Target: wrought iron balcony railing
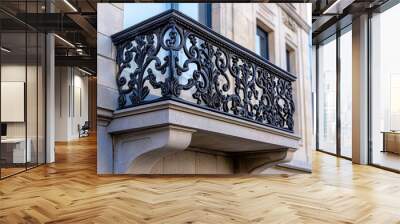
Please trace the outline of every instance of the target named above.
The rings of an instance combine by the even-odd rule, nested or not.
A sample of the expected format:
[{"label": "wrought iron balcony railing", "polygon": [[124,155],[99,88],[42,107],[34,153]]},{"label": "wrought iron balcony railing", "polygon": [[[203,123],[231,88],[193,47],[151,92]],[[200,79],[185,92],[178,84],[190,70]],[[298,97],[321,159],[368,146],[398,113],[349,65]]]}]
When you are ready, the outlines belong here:
[{"label": "wrought iron balcony railing", "polygon": [[293,132],[295,107],[294,105],[292,83],[296,80],[295,76],[283,70],[250,51],[175,10],[169,10],[113,35],[112,38],[117,50],[116,62],[118,66],[116,80],[119,91],[119,109],[130,107],[163,100],[175,100],[218,112],[248,120],[289,132]]}]

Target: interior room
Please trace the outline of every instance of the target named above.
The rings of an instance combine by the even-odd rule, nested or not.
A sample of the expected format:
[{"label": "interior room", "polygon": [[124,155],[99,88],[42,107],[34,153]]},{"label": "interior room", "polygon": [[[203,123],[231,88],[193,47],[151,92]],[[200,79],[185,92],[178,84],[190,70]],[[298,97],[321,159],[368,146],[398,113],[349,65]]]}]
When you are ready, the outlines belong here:
[{"label": "interior room", "polygon": [[[315,47],[315,64],[316,106],[315,112],[316,116],[316,146],[317,150],[358,163],[370,165],[400,173],[400,104],[398,98],[400,91],[400,69],[397,55],[400,49],[398,43],[400,33],[394,28],[400,19],[400,6],[391,1],[370,5],[361,3],[337,6],[342,9],[347,8],[340,17],[334,17],[326,14],[315,18],[315,30],[313,34],[313,43]],[[360,43],[357,36],[353,36],[354,18],[362,13],[363,8],[367,8],[365,15],[368,15],[365,25],[364,43]],[[353,127],[353,122],[360,118],[357,122],[363,124],[363,155],[354,150],[353,144],[359,137],[354,138],[355,130],[361,130]],[[355,99],[364,102],[357,108],[363,108],[363,117],[353,110]],[[365,73],[361,82],[355,75],[359,70],[360,64],[367,67],[360,69]],[[315,9],[327,7],[327,12],[334,10],[328,6],[323,6],[316,4]],[[355,95],[360,87],[363,92],[359,96]],[[355,64],[356,57],[362,57],[361,61]],[[355,159],[354,155],[363,159]],[[359,87],[353,87],[361,83]],[[361,53],[356,51],[362,49]]]},{"label": "interior room", "polygon": [[393,28],[400,19],[400,5],[397,5],[392,8],[382,13],[374,14],[371,20],[372,38],[372,51],[371,96],[371,132],[372,148],[371,159],[373,164],[395,170],[400,170],[400,102],[399,98],[400,94],[400,66],[398,60],[398,54],[400,47],[397,43],[400,38],[400,34],[397,30]]},{"label": "interior room", "polygon": [[[0,59],[1,69],[1,108],[1,134],[0,157],[0,176],[3,178],[26,170],[37,166],[45,162],[45,76],[44,72],[45,62],[45,36],[37,30],[9,17],[6,13],[0,11],[0,16],[3,20],[6,19],[12,23],[2,27],[0,32],[1,42],[1,55]],[[36,7],[31,7],[22,3],[18,6],[29,8],[29,10],[36,10]]]},{"label": "interior room", "polygon": [[[68,4],[57,2],[53,4],[49,1],[34,0],[36,1],[0,1],[0,40],[1,52],[0,61],[1,71],[0,76],[1,88],[1,116],[0,178],[3,179],[46,163],[54,161],[54,143],[63,144],[96,134],[96,64],[90,54],[95,51],[96,43],[82,28],[68,17],[62,19],[65,24],[61,26],[59,21],[50,24],[42,16],[49,12],[74,11]],[[93,5],[85,3],[81,5],[87,11],[93,10]],[[51,38],[46,33],[54,33]],[[51,130],[45,127],[54,126]]]}]

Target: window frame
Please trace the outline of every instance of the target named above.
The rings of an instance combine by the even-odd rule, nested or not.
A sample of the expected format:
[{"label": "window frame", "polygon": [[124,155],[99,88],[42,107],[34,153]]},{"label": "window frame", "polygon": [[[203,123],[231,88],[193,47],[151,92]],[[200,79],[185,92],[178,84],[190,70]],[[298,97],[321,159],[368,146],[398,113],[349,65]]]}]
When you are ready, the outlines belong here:
[{"label": "window frame", "polygon": [[[341,81],[340,76],[341,78],[340,51],[340,45],[341,37],[344,33],[348,32],[352,32],[352,23],[350,23],[333,34],[315,44],[316,48],[316,109],[316,136],[315,134],[316,142],[316,150],[318,151],[349,160],[352,160],[352,158],[342,155],[341,145],[341,120],[340,116],[341,110],[340,106],[341,104],[341,88],[340,90]],[[319,129],[320,131],[319,122],[319,118],[320,114],[319,107],[320,88],[319,83],[319,76],[320,78],[319,70],[320,66],[319,61],[319,48],[321,44],[326,43],[332,41],[336,41],[336,58],[335,62],[336,66],[336,100],[336,149],[335,153],[332,153],[320,148],[319,139]]]},{"label": "window frame", "polygon": [[289,73],[296,74],[297,72],[297,58],[296,56],[297,48],[291,41],[287,39],[285,46],[285,70],[289,72]]},{"label": "window frame", "polygon": [[[257,25],[256,30],[256,37],[257,39],[260,38],[260,39],[262,38],[266,41],[262,42],[260,41],[260,46],[259,48],[260,52],[255,52],[259,55],[265,59],[269,61],[270,61],[270,53],[269,49],[270,45],[269,37],[270,33],[261,27],[262,26]],[[265,43],[265,52],[263,55],[262,49],[264,48],[260,47],[263,45],[261,43]],[[257,43],[258,40],[256,40]]]}]

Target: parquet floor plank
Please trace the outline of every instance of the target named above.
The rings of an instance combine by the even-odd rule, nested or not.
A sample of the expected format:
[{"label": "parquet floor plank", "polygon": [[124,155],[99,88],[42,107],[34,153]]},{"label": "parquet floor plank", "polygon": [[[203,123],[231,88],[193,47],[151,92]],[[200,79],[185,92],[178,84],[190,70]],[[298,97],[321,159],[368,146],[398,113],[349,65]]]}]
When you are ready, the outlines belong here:
[{"label": "parquet floor plank", "polygon": [[348,161],[317,152],[314,152],[313,173],[309,174],[281,171],[286,174],[272,174],[264,176],[100,176],[96,175],[96,138],[91,137],[66,144],[56,144],[56,163],[42,166],[0,181],[0,223],[164,223],[218,223],[307,223],[396,223],[400,224],[400,175],[372,167],[355,165]]}]

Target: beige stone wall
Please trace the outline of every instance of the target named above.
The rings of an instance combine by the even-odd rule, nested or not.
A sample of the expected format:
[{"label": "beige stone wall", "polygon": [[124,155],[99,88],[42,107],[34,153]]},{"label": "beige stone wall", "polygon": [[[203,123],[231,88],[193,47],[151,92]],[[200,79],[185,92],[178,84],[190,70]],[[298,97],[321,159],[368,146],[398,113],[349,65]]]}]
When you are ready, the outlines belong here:
[{"label": "beige stone wall", "polygon": [[307,7],[311,7],[311,4],[307,4],[297,3],[293,4],[283,3],[279,4],[267,3],[220,3],[212,5],[212,28],[217,32],[251,50],[255,50],[256,27],[259,26],[269,33],[269,42],[270,62],[282,68],[286,68],[286,47],[294,51],[293,73],[298,77],[294,87],[296,104],[295,132],[302,137],[302,147],[295,153],[293,161],[288,165],[304,169],[310,169],[311,165],[311,153],[314,148],[314,138],[312,130],[312,108],[310,70],[311,72],[309,57],[310,52],[309,35],[311,28],[309,24],[307,12]]},{"label": "beige stone wall", "polygon": [[230,174],[234,173],[233,160],[229,157],[228,157],[222,153],[218,154],[203,152],[188,149],[184,151],[173,155],[167,156],[160,160],[153,168],[151,173],[154,174]]},{"label": "beige stone wall", "polygon": [[115,76],[117,69],[115,61],[116,53],[115,47],[113,45],[111,39],[111,35],[120,31],[123,29],[123,3],[99,3],[97,6],[98,13],[97,30],[97,69],[98,73],[97,78],[97,88],[98,96],[97,107],[108,110],[115,110],[117,106],[118,89],[115,80]]},{"label": "beige stone wall", "polygon": [[115,61],[116,50],[111,41],[111,35],[123,29],[123,16],[124,8],[122,3],[97,3],[97,14],[98,12],[97,23],[97,123],[97,172],[100,174],[109,174],[113,172],[113,152],[112,137],[106,131],[110,115],[117,107],[118,90],[115,80],[115,75],[117,71],[117,67]]}]

